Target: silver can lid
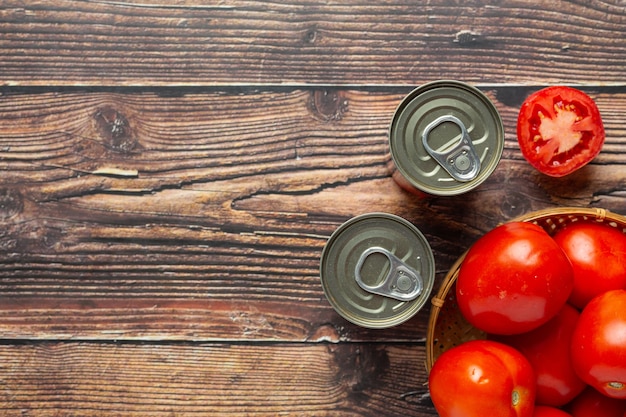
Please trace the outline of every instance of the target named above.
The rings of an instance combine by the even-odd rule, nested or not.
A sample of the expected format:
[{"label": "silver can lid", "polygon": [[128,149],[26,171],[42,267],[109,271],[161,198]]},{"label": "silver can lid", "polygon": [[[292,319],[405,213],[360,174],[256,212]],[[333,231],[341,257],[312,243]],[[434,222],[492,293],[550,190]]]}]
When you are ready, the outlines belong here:
[{"label": "silver can lid", "polygon": [[435,273],[433,253],[424,235],[412,224],[403,218],[385,213],[371,213],[352,218],[339,227],[330,237],[322,253],[320,268],[320,276],[325,295],[332,306],[342,317],[355,324],[369,328],[385,328],[394,326],[404,322],[416,314],[428,300],[433,287]]},{"label": "silver can lid", "polygon": [[454,195],[466,192],[478,186],[488,178],[498,165],[504,146],[504,128],[499,113],[489,98],[476,88],[458,81],[438,81],[418,87],[406,97],[397,108],[390,126],[389,137],[391,155],[398,170],[414,187],[429,194],[438,195]]}]

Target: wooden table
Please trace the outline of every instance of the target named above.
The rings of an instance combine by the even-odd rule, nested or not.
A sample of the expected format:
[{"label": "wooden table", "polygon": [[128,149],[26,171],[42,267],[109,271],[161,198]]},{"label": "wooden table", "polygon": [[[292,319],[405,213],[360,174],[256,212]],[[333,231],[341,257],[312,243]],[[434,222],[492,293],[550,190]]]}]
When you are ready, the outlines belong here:
[{"label": "wooden table", "polygon": [[[498,224],[533,210],[561,206],[600,207],[626,215],[626,4],[623,0],[534,2],[526,0],[478,1],[233,1],[155,0],[31,1],[5,0],[0,7],[0,407],[2,416],[436,416],[428,394],[424,361],[428,306],[406,324],[384,330],[366,330],[343,320],[325,299],[318,274],[321,250],[332,232],[350,217],[373,211],[389,212],[410,220],[428,237],[436,257],[437,287],[454,261],[474,240]],[[476,190],[461,196],[418,198],[401,190],[391,178],[386,149],[390,119],[401,100],[418,85],[438,79],[460,80],[478,87],[493,100],[505,124],[505,150],[496,172]],[[530,92],[551,84],[576,85],[598,102],[608,135],[602,152],[588,167],[558,180],[538,173],[521,157],[514,131],[520,104]]]}]

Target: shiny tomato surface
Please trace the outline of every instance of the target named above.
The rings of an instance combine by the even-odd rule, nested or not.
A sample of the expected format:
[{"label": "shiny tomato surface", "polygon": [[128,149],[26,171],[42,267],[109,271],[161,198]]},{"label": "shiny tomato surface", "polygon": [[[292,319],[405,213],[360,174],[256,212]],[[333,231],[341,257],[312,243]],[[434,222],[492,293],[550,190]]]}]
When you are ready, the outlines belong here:
[{"label": "shiny tomato surface", "polygon": [[580,90],[564,86],[551,86],[529,95],[520,108],[517,125],[518,142],[522,153],[529,163],[542,173],[555,177],[559,177],[572,173],[588,163],[600,152],[605,140],[605,133],[599,110],[593,100]]},{"label": "shiny tomato surface", "polygon": [[626,289],[626,235],[616,228],[600,223],[572,223],[554,234],[554,238],[569,258],[574,271],[574,287],[569,299],[570,303],[581,309],[594,297],[609,290],[618,289]]},{"label": "shiny tomato surface", "polygon": [[444,352],[435,362],[429,375],[429,389],[434,406],[441,417],[532,417],[535,395],[535,379],[532,367],[528,361],[521,353],[509,346],[497,342],[485,340],[476,340],[463,343]]},{"label": "shiny tomato surface", "polygon": [[568,405],[567,409],[573,417],[622,417],[626,412],[626,400],[611,398],[601,393],[589,386]]},{"label": "shiny tomato surface", "polygon": [[573,417],[568,413],[558,408],[547,406],[540,406],[535,406],[533,417]]},{"label": "shiny tomato surface", "polygon": [[626,290],[612,290],[592,299],[582,311],[572,337],[571,353],[573,368],[581,379],[603,394],[613,398],[626,399]]},{"label": "shiny tomato surface", "polygon": [[574,281],[572,267],[567,257],[553,239],[540,227],[534,224],[525,222],[510,222],[497,227],[484,235],[469,249],[461,265],[456,283],[456,296],[461,313],[474,327],[493,334],[517,334],[529,331],[545,323],[556,315],[564,305],[572,290]]},{"label": "shiny tomato surface", "polygon": [[508,344],[520,351],[530,362],[535,372],[537,380],[537,388],[536,403],[539,404],[560,407],[570,402],[584,390],[587,385],[580,379],[574,371],[570,357],[570,348],[572,340],[572,336],[580,314],[577,309],[565,303],[561,311],[552,319],[538,328],[526,333],[510,336],[500,336],[495,340]]}]

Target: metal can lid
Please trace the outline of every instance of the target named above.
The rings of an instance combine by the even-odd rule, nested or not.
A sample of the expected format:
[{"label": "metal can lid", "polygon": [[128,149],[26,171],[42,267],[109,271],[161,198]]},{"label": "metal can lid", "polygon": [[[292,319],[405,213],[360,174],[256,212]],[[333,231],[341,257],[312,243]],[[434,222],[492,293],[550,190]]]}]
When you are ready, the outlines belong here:
[{"label": "metal can lid", "polygon": [[369,328],[385,328],[394,326],[404,322],[416,314],[428,300],[433,287],[435,273],[433,253],[424,235],[413,224],[402,218],[388,213],[369,213],[352,218],[339,227],[330,237],[323,250],[320,265],[320,274],[323,290],[329,302],[340,315],[352,323]]},{"label": "metal can lid", "polygon": [[398,170],[413,186],[427,193],[437,195],[457,195],[475,188],[488,178],[498,165],[504,146],[504,127],[498,111],[488,97],[475,87],[458,81],[437,81],[423,85],[411,92],[398,106],[390,126],[389,137],[391,155]]}]

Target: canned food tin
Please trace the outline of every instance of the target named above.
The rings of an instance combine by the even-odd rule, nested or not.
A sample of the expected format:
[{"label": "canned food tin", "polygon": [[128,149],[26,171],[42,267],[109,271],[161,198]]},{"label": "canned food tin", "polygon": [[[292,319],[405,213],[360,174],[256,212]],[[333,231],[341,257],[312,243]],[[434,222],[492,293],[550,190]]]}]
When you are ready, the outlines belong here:
[{"label": "canned food tin", "polygon": [[433,254],[427,241],[421,232],[407,220],[394,215],[383,213],[371,213],[354,217],[343,224],[331,235],[322,253],[320,267],[320,276],[324,292],[329,302],[340,315],[352,323],[369,328],[385,328],[394,326],[404,322],[413,316],[424,306],[432,290],[435,273]]},{"label": "canned food tin", "polygon": [[403,187],[420,194],[442,195],[447,196],[460,194],[473,189],[486,180],[496,168],[500,160],[504,145],[504,128],[499,113],[489,98],[476,88],[458,81],[436,81],[422,86],[411,92],[399,105],[393,117],[389,132],[389,145],[394,167],[394,177]]}]

